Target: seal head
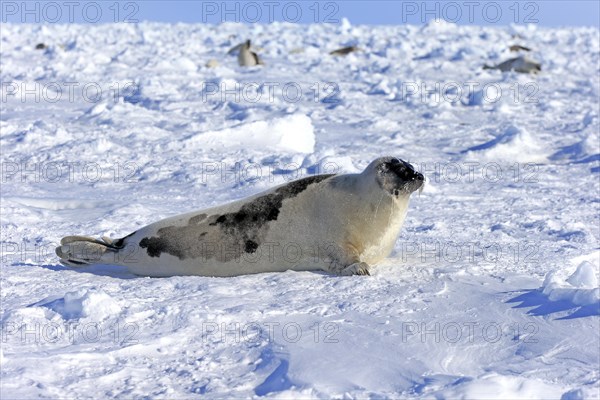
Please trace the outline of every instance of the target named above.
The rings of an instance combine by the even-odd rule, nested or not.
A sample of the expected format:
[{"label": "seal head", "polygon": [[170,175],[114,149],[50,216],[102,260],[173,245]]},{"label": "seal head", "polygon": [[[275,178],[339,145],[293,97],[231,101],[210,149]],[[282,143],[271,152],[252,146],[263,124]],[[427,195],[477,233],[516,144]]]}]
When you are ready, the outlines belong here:
[{"label": "seal head", "polygon": [[381,157],[372,162],[364,172],[375,173],[377,182],[381,188],[392,196],[410,195],[413,192],[422,188],[424,183],[424,177],[421,173],[417,172],[411,164],[398,158],[392,157]]}]

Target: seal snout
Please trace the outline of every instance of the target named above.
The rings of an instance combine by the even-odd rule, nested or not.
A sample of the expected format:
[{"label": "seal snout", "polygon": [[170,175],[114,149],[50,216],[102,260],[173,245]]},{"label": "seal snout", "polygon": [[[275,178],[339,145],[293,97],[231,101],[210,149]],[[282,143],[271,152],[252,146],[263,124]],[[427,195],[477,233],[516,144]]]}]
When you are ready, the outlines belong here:
[{"label": "seal snout", "polygon": [[388,162],[391,170],[400,178],[405,181],[424,181],[424,177],[421,173],[417,172],[411,164],[400,159],[394,158]]},{"label": "seal snout", "polygon": [[418,172],[416,172],[414,177],[411,179],[418,181],[423,181],[425,180],[424,175]]},{"label": "seal snout", "polygon": [[417,190],[422,190],[425,180],[424,174],[417,172],[411,164],[400,159],[393,159],[390,163],[394,171],[403,183],[404,190],[411,193]]}]

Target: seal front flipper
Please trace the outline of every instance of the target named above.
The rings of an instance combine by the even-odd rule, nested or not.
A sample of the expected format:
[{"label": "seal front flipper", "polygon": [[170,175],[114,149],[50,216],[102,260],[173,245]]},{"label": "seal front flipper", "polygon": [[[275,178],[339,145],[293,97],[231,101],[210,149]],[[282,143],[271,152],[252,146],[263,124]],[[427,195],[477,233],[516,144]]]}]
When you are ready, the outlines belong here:
[{"label": "seal front flipper", "polygon": [[370,276],[370,267],[367,263],[358,261],[350,264],[344,264],[337,261],[333,261],[329,266],[328,271],[335,274],[340,276],[344,276],[363,275]]},{"label": "seal front flipper", "polygon": [[370,268],[368,264],[364,262],[358,262],[348,266],[341,271],[340,275],[344,276],[361,275],[365,275],[370,276],[369,268]]}]

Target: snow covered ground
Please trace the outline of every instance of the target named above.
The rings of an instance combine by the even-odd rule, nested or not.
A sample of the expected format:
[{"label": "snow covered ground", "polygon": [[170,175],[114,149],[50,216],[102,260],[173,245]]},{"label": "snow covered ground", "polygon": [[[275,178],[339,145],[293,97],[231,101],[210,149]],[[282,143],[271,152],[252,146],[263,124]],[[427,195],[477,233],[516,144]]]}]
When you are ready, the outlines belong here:
[{"label": "snow covered ground", "polygon": [[[599,187],[600,167],[599,74],[600,48],[598,28],[546,29],[537,26],[475,27],[432,22],[424,26],[369,27],[342,25],[196,25],[144,23],[114,25],[2,25],[0,67],[2,176],[1,361],[1,398],[147,397],[190,398],[202,393],[209,397],[363,398],[398,397],[459,398],[600,398]],[[394,155],[413,162],[429,179],[423,194],[413,196],[406,224],[391,257],[374,269],[372,277],[337,277],[319,273],[290,272],[229,278],[179,277],[156,279],[137,277],[117,267],[98,266],[72,270],[58,264],[53,248],[63,236],[73,234],[120,237],[160,218],[237,199],[302,176],[322,172],[356,172],[381,155]],[[543,73],[532,76],[481,69],[516,55],[507,49],[512,43],[529,46]],[[249,37],[267,65],[242,69],[226,51]],[[328,56],[329,50],[355,44],[364,50],[342,57]],[[211,58],[220,63],[215,69],[205,66]],[[38,42],[50,47],[36,51]]]}]

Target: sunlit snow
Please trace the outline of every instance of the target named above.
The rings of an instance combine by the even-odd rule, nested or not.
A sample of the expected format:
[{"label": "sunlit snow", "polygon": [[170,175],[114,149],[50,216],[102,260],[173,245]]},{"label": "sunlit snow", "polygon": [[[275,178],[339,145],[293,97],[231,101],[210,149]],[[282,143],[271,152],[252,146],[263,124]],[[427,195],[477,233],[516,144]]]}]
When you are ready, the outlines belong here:
[{"label": "sunlit snow", "polygon": [[[434,22],[421,26],[357,26],[344,25],[238,24],[2,25],[0,70],[2,105],[0,122],[2,155],[1,383],[2,398],[142,398],[242,397],[265,396],[292,398],[599,398],[600,327],[598,281],[600,142],[599,131],[599,30],[594,28],[552,29],[533,26],[480,27]],[[424,192],[413,195],[404,227],[391,256],[373,269],[372,276],[341,277],[309,272],[270,273],[229,278],[177,277],[156,279],[137,277],[115,266],[92,266],[74,270],[60,265],[53,251],[62,236],[77,234],[118,238],[163,217],[225,203],[310,174],[358,172],[376,157],[391,154],[413,163],[428,178]],[[508,48],[515,43],[529,47],[543,70],[535,75],[481,69],[514,56]],[[266,65],[243,68],[227,50],[250,38]],[[340,58],[328,52],[352,44],[363,49]]]}]

